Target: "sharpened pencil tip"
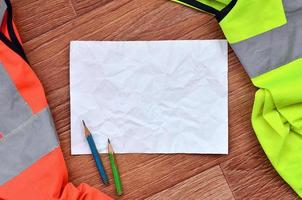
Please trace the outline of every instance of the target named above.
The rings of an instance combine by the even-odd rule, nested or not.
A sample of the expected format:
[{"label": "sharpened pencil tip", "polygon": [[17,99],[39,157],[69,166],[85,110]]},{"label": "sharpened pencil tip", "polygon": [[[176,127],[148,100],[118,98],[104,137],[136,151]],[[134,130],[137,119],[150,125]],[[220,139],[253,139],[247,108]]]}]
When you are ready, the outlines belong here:
[{"label": "sharpened pencil tip", "polygon": [[109,153],[113,153],[113,150],[110,139],[108,137],[108,151]]},{"label": "sharpened pencil tip", "polygon": [[90,132],[85,123],[83,119],[82,121],[84,128],[84,133],[86,137],[91,134],[90,133]]}]

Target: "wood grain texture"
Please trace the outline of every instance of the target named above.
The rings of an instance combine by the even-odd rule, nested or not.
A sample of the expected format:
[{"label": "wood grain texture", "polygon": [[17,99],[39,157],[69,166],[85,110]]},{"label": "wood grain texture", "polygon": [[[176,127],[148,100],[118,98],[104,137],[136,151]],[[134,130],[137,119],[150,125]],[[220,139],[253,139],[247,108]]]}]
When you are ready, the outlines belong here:
[{"label": "wood grain texture", "polygon": [[[166,0],[99,0],[70,0],[52,0],[48,1],[20,0],[13,0],[16,22],[24,42],[24,47],[33,69],[37,74],[44,86],[45,90],[55,122],[63,151],[69,171],[70,180],[76,185],[85,182],[115,197],[113,184],[107,187],[102,185],[91,156],[70,156],[70,114],[69,91],[69,44],[71,40],[138,40],[191,39],[211,39],[224,38],[216,20],[211,16],[201,13]],[[191,187],[197,189],[196,197],[190,192],[192,199],[200,199],[197,194],[202,192],[196,184],[206,180],[211,182],[213,176],[220,180],[224,179],[216,166],[220,165],[235,199],[290,199],[294,199],[296,196],[274,171],[258,143],[251,126],[250,119],[255,90],[250,81],[232,50],[229,51],[229,155],[149,155],[138,154],[118,155],[117,159],[119,163],[124,189],[124,195],[118,199],[144,199],[150,197],[159,199],[161,194],[169,194],[169,192]],[[104,156],[106,170],[110,169],[107,157]],[[212,190],[205,187],[203,192],[210,195]]]},{"label": "wood grain texture", "polygon": [[234,198],[230,189],[221,170],[219,166],[214,167],[209,169],[182,182],[179,183],[172,187],[162,191],[150,197],[146,198],[146,200],[159,200],[163,199],[168,200],[184,200],[182,199],[191,200],[199,199],[206,200],[214,200],[212,199],[221,200],[233,200]]},{"label": "wood grain texture", "polygon": [[279,176],[276,171],[273,170],[271,165],[262,151],[258,145],[257,148],[253,148],[253,150],[242,154],[242,156],[228,160],[221,164],[225,177],[226,177],[230,187],[232,190],[236,199],[291,199],[289,200],[299,199],[294,193]]},{"label": "wood grain texture", "polygon": [[98,7],[103,6],[107,3],[111,2],[113,0],[71,0],[72,3],[75,10],[78,15],[81,15],[93,10],[94,9],[96,9]]},{"label": "wood grain texture", "polygon": [[74,8],[69,0],[46,0],[48,1],[42,0],[15,0],[11,2],[15,12],[14,17],[15,17],[15,21],[17,25],[22,37],[22,41],[25,42],[34,38],[46,32],[55,28],[76,17],[76,13],[74,12]]}]

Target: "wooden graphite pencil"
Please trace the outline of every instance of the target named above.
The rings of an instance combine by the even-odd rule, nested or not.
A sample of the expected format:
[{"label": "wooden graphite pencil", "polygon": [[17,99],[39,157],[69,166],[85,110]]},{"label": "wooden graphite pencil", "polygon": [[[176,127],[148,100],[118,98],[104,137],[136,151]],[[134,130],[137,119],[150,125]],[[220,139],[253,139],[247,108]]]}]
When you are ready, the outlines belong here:
[{"label": "wooden graphite pencil", "polygon": [[86,125],[84,121],[82,121],[83,123],[85,136],[87,140],[92,153],[94,159],[98,170],[102,181],[105,185],[107,185],[109,184],[109,180],[106,172],[102,162],[96,146],[93,138],[90,131],[89,130]]},{"label": "wooden graphite pencil", "polygon": [[113,177],[114,182],[117,195],[122,195],[122,185],[119,172],[116,161],[114,153],[110,140],[108,138],[108,153],[111,167],[112,171]]}]

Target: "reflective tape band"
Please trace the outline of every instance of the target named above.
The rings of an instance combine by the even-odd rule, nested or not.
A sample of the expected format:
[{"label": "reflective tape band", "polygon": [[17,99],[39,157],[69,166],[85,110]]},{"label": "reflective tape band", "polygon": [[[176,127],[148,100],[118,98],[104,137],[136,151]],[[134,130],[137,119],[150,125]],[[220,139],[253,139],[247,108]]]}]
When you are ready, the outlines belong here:
[{"label": "reflective tape band", "polygon": [[5,70],[0,62],[0,131],[4,137],[5,136],[8,135],[11,131],[17,127],[32,116],[32,111],[21,96]]},{"label": "reflective tape band", "polygon": [[4,0],[0,0],[0,21],[2,21],[6,10],[7,8],[6,2]]},{"label": "reflective tape band", "polygon": [[24,170],[31,166],[34,162],[38,160],[47,154],[58,146],[58,141],[53,121],[48,108],[47,108],[33,116],[27,121],[22,124],[16,129],[7,136],[0,140],[0,184],[3,184],[9,180],[16,176]]},{"label": "reflective tape band", "polygon": [[235,52],[239,58],[245,69],[251,78],[256,77],[267,72],[284,65],[287,64],[296,59],[302,57],[302,0],[284,0],[284,5],[288,22],[287,24],[280,27],[243,41],[231,45]]}]

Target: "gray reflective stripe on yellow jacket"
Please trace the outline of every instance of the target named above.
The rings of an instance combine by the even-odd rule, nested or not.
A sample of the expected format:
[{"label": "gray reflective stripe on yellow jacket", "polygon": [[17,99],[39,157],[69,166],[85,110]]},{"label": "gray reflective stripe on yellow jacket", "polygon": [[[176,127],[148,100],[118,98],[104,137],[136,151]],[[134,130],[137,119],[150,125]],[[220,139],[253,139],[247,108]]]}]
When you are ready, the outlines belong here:
[{"label": "gray reflective stripe on yellow jacket", "polygon": [[255,77],[264,73],[272,70],[276,68],[284,65],[302,56],[302,0],[284,0],[284,6],[287,18],[288,23],[282,26],[264,33],[240,42],[231,45],[236,54],[239,58],[244,67],[251,78]]}]

